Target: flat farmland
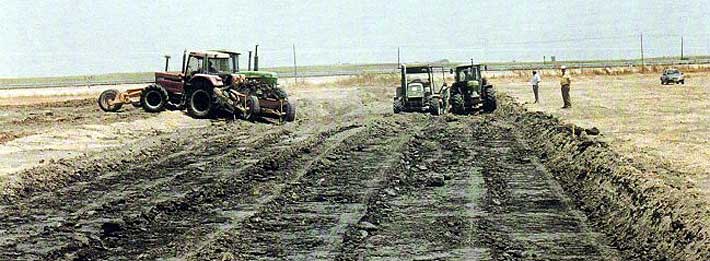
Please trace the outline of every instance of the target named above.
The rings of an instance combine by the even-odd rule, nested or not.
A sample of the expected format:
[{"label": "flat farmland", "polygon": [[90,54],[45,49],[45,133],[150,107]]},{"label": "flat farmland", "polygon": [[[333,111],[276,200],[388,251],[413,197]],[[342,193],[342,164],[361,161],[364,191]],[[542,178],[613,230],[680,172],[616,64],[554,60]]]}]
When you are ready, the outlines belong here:
[{"label": "flat farmland", "polygon": [[636,74],[616,76],[606,75],[589,76],[585,75],[573,75],[571,93],[573,109],[561,109],[562,103],[559,84],[559,77],[552,75],[544,76],[540,89],[540,103],[533,104],[534,99],[532,90],[526,79],[495,79],[497,90],[513,97],[531,111],[543,111],[584,128],[596,127],[602,131],[602,138],[630,157],[664,168],[696,182],[706,196],[710,195],[710,103],[710,75],[706,72],[686,73],[686,85],[661,85],[657,73]]}]

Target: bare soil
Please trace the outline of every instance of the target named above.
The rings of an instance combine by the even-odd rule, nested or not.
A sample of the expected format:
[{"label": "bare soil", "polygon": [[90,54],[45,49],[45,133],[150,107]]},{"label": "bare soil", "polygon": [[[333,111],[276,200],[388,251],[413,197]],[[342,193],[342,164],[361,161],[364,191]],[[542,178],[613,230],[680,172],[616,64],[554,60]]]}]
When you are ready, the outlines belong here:
[{"label": "bare soil", "polygon": [[[672,221],[681,221],[686,231],[700,227],[695,238],[685,238],[651,253],[647,248],[667,244],[668,240],[647,241],[642,231],[653,231],[655,223],[647,222],[614,236],[614,227],[631,226],[637,220],[596,211],[591,206],[620,207],[624,202],[611,197],[609,205],[593,205],[583,199],[600,200],[571,186],[573,173],[560,171],[546,147],[530,145],[541,142],[522,127],[541,121],[550,133],[565,133],[558,122],[525,113],[513,103],[506,102],[498,114],[436,117],[422,114],[391,114],[391,87],[368,84],[336,88],[293,88],[289,91],[298,107],[297,122],[281,125],[260,122],[200,120],[190,127],[138,136],[118,149],[89,152],[84,157],[68,158],[11,174],[11,182],[6,182],[0,195],[0,259],[61,260],[148,260],[163,259],[214,260],[557,260],[665,260],[689,257],[708,257],[707,230],[694,219],[672,216]],[[549,144],[551,150],[579,137],[565,137]],[[653,198],[654,203],[669,206],[666,198]],[[611,189],[619,184],[605,183]]]}]

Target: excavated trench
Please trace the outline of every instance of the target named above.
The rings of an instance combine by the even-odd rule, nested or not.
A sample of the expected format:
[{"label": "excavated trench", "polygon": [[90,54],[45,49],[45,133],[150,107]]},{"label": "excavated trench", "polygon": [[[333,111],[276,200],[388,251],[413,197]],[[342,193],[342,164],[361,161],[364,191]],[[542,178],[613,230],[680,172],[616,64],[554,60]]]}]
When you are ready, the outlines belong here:
[{"label": "excavated trench", "polygon": [[[291,124],[211,122],[207,127],[157,135],[127,148],[128,152],[106,151],[98,157],[60,161],[19,173],[23,181],[5,188],[0,203],[0,260],[50,260],[150,260],[161,259],[218,260],[663,260],[688,259],[707,260],[706,228],[701,221],[708,215],[690,201],[671,201],[660,194],[668,192],[679,199],[681,191],[657,183],[648,187],[642,174],[623,177],[624,162],[607,161],[614,153],[596,141],[570,133],[559,121],[543,115],[526,112],[504,98],[500,111],[487,115],[433,117],[425,114],[389,114],[388,99],[377,100],[363,110],[362,104],[303,98],[299,100],[304,119]],[[348,99],[372,96],[355,94],[344,97]],[[315,112],[324,110],[337,112],[335,116]]]}]

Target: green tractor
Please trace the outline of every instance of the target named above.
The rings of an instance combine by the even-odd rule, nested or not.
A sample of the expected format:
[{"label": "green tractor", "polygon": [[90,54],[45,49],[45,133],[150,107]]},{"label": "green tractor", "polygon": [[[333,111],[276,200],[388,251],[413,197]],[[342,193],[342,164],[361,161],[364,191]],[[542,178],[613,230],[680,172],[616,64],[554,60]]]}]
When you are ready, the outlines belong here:
[{"label": "green tractor", "polygon": [[455,81],[452,85],[450,92],[449,103],[451,106],[451,112],[455,114],[469,114],[477,110],[481,110],[484,112],[492,112],[497,108],[497,104],[494,87],[488,84],[487,79],[481,75],[481,64],[468,64],[466,65],[460,65],[450,70],[450,74],[454,74]]},{"label": "green tractor", "polygon": [[399,87],[397,87],[393,103],[393,109],[394,113],[407,112],[428,112],[434,115],[440,115],[446,113],[448,106],[448,88],[445,82],[441,85],[437,84],[434,74],[434,70],[439,69],[444,77],[444,67],[436,67],[429,65],[421,65],[409,66],[402,64],[400,66],[401,82]]}]

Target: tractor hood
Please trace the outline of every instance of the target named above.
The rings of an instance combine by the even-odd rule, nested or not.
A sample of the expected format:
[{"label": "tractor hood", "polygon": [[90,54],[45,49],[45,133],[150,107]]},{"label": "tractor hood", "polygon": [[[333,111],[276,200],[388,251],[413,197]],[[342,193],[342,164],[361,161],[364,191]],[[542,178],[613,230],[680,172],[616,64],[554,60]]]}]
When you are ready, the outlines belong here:
[{"label": "tractor hood", "polygon": [[245,78],[250,79],[260,79],[267,83],[272,84],[277,84],[278,77],[277,73],[273,72],[261,71],[241,71],[236,74],[239,75],[243,75]]}]

